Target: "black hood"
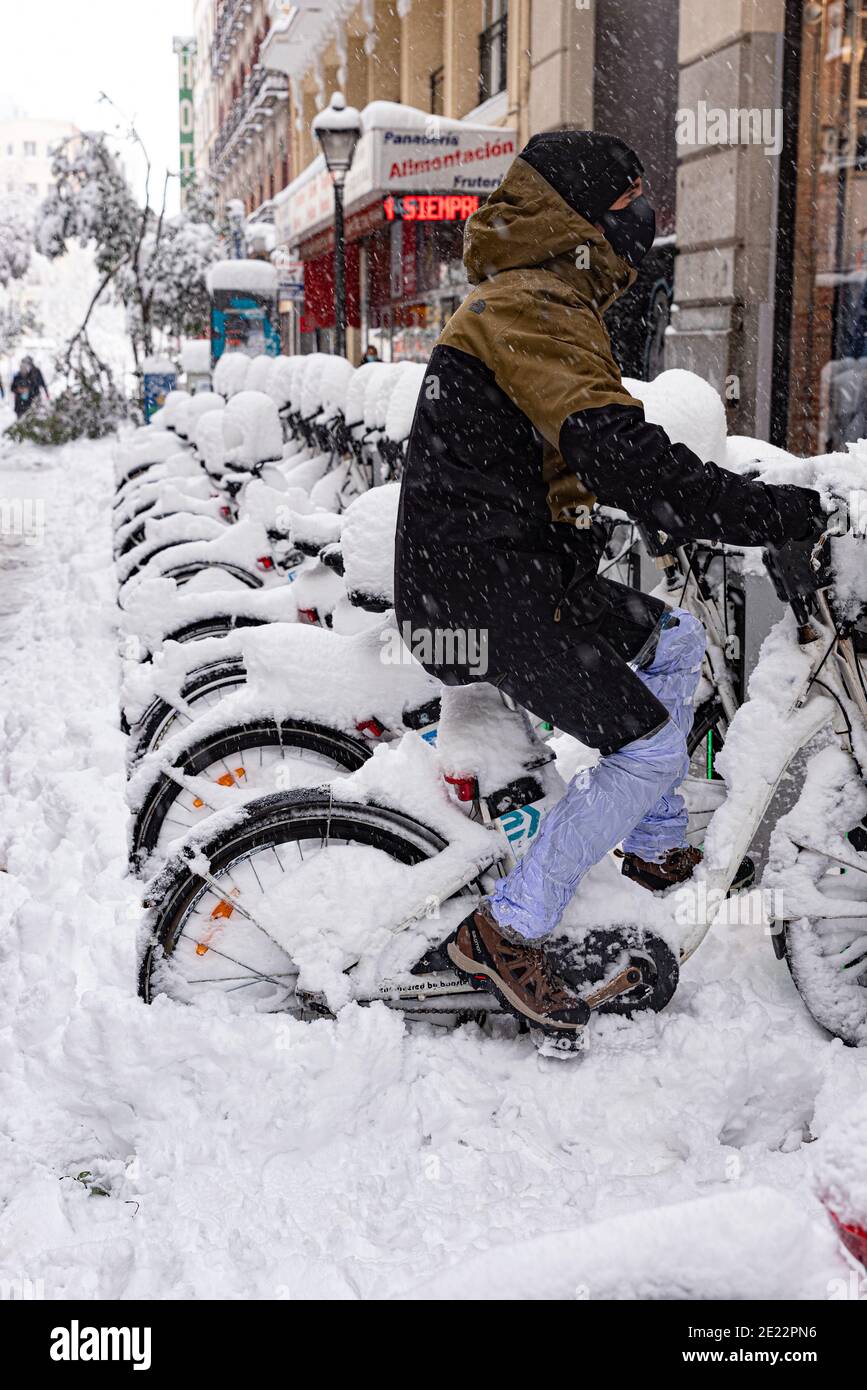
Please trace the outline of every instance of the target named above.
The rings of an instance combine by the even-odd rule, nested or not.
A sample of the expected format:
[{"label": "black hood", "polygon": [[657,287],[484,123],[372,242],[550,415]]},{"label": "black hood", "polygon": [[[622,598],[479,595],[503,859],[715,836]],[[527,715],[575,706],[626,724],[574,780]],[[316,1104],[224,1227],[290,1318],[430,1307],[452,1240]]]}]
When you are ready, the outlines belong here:
[{"label": "black hood", "polygon": [[613,204],[635,181],[643,172],[643,167],[636,153],[619,137],[591,131],[565,130],[533,135],[519,156],[547,181],[571,208],[591,223],[597,223]]}]

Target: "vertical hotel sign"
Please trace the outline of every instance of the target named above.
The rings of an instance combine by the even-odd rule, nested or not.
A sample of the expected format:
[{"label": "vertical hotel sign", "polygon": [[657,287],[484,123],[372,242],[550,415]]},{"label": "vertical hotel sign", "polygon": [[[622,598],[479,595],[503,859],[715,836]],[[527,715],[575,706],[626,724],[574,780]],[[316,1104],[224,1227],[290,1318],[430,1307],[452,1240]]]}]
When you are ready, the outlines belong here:
[{"label": "vertical hotel sign", "polygon": [[194,120],[193,92],[194,70],[194,59],[196,52],[196,42],[194,38],[180,38],[176,37],[173,42],[173,48],[178,57],[179,101],[179,130],[180,178],[182,191],[192,185],[195,179]]}]

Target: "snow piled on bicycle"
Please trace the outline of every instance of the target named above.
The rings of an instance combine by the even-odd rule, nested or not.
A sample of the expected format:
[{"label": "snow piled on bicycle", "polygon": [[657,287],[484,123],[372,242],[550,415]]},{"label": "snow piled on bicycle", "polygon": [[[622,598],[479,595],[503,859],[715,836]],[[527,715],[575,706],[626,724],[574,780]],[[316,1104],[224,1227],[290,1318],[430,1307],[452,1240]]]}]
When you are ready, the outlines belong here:
[{"label": "snow piled on bicycle", "polygon": [[[224,997],[193,1010],[161,997],[148,1009],[133,994],[139,889],[126,874],[125,747],[117,726],[118,642],[109,524],[113,468],[104,445],[84,444],[45,458],[46,537],[27,557],[35,582],[3,629],[5,758],[0,793],[0,1018],[4,1057],[0,1088],[4,1128],[0,1169],[0,1278],[30,1280],[49,1298],[377,1298],[473,1294],[522,1297],[833,1297],[850,1273],[818,1192],[826,1157],[852,1200],[863,1201],[863,1123],[839,1120],[865,1090],[867,1055],[827,1041],[816,1029],[755,926],[717,929],[685,971],[672,1005],[661,1015],[598,1020],[590,1051],[575,1065],[545,1060],[504,1021],[499,1033],[413,1029],[385,1006],[348,1003],[334,1019],[308,1024],[277,1015],[240,1015]],[[33,486],[25,459],[0,461],[4,492]],[[615,908],[618,885],[607,872],[587,901]],[[271,595],[237,595],[237,607],[271,603]],[[9,561],[9,542],[1,538],[0,569]],[[153,631],[161,617],[148,598]],[[377,758],[361,771],[375,779]],[[182,600],[194,614],[202,599]]]}]

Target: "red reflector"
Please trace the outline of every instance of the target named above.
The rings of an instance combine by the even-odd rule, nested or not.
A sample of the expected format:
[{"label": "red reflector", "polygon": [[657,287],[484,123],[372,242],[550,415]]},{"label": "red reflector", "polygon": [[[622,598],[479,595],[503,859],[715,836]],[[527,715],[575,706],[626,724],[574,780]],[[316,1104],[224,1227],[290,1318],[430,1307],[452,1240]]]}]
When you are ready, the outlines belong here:
[{"label": "red reflector", "polygon": [[453,787],[458,800],[464,802],[476,801],[478,794],[478,788],[476,778],[470,775],[459,775],[453,776],[445,775],[444,780]]},{"label": "red reflector", "polygon": [[867,1268],[867,1230],[855,1223],[844,1223],[835,1213],[831,1212],[832,1219],[837,1227],[842,1242],[846,1249]]},{"label": "red reflector", "polygon": [[368,732],[375,738],[381,737],[385,730],[383,725],[375,718],[371,718],[358,722],[356,725],[357,730],[363,732]]},{"label": "red reflector", "polygon": [[220,514],[223,519],[229,520],[232,516],[232,511],[231,507],[227,505],[223,505],[220,509]]},{"label": "red reflector", "polygon": [[298,608],[298,622],[315,625],[319,623],[319,617],[318,610],[314,608]]},{"label": "red reflector", "polygon": [[274,563],[273,558],[269,555],[264,555],[257,558],[256,563],[258,569],[262,571],[269,571],[274,569]]}]

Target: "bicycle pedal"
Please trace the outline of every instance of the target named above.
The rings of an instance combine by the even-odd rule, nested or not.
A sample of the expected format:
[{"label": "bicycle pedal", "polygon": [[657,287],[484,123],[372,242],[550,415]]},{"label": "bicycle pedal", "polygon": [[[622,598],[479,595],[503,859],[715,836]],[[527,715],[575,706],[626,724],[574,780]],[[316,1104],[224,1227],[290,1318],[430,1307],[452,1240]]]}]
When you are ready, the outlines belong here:
[{"label": "bicycle pedal", "polygon": [[534,1045],[540,1056],[557,1060],[563,1060],[582,1055],[587,1049],[589,1035],[586,1028],[566,1033],[556,1033],[531,1027],[530,1031]]}]

